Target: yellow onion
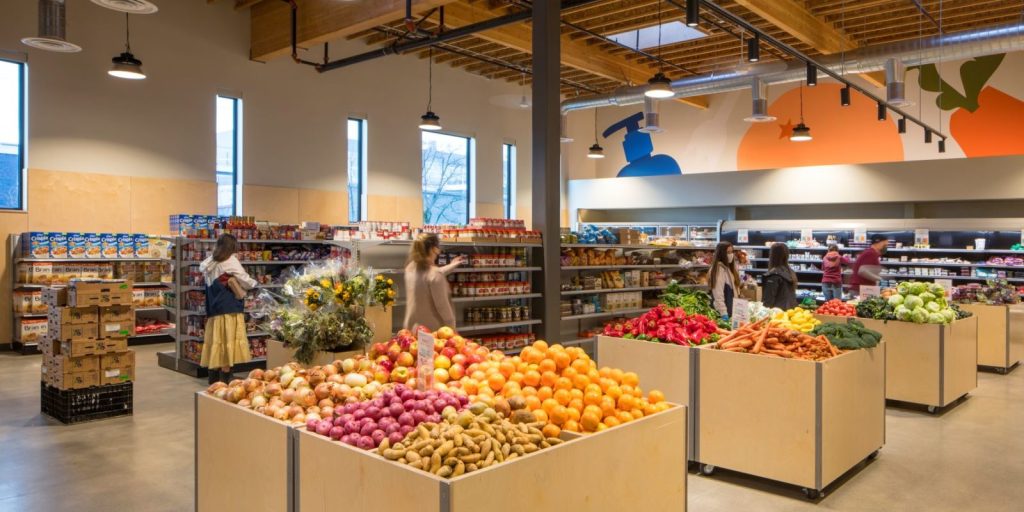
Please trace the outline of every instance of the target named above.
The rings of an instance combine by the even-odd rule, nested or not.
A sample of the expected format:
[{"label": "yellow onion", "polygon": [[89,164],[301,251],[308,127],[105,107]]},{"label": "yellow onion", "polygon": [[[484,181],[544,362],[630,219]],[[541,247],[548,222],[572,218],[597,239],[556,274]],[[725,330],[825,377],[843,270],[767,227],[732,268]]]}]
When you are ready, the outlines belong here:
[{"label": "yellow onion", "polygon": [[238,385],[229,386],[226,400],[232,403],[236,403],[243,399],[245,394],[245,391],[243,387]]},{"label": "yellow onion", "polygon": [[329,377],[333,375],[337,375],[339,372],[339,368],[333,364],[328,364],[321,368],[324,372],[327,377]]},{"label": "yellow onion", "polygon": [[319,406],[310,406],[312,407],[307,407],[306,410],[307,415],[311,413],[315,413],[319,414],[321,409]]},{"label": "yellow onion", "polygon": [[318,402],[318,405],[321,409],[327,407],[333,407],[334,405],[334,401],[329,398],[324,398]]},{"label": "yellow onion", "polygon": [[214,394],[217,390],[222,388],[226,388],[227,386],[225,383],[221,382],[215,382],[207,388],[206,393],[210,394]]},{"label": "yellow onion", "polygon": [[297,391],[293,389],[286,389],[280,394],[282,401],[286,404],[290,404],[296,400]]},{"label": "yellow onion", "polygon": [[308,373],[308,381],[310,385],[314,387],[324,382],[326,375],[324,371],[317,367],[318,368],[311,369]]},{"label": "yellow onion", "polygon": [[280,395],[282,391],[282,387],[280,383],[274,382],[270,382],[265,386],[264,390],[264,394],[270,397],[276,396]]},{"label": "yellow onion", "polygon": [[281,386],[285,388],[289,387],[291,383],[295,377],[295,373],[282,373],[279,379]]},{"label": "yellow onion", "polygon": [[255,395],[251,400],[252,408],[258,408],[266,406],[268,402],[266,397],[262,395]]},{"label": "yellow onion", "polygon": [[277,370],[266,370],[262,376],[262,380],[269,382],[273,382],[277,380],[280,374]]},{"label": "yellow onion", "polygon": [[305,416],[305,420],[308,422],[310,419],[314,419],[318,421],[320,421],[322,417],[321,417],[319,413],[313,412],[307,410],[307,412]]},{"label": "yellow onion", "polygon": [[289,419],[294,417],[300,414],[304,414],[304,408],[298,405],[294,405],[289,407],[287,411],[287,415]]},{"label": "yellow onion", "polygon": [[256,368],[249,372],[248,379],[263,380],[264,373],[263,369]]},{"label": "yellow onion", "polygon": [[226,385],[220,387],[214,391],[214,396],[219,399],[226,400],[227,398],[228,389]]},{"label": "yellow onion", "polygon": [[275,417],[280,409],[280,407],[274,404],[270,404],[264,409],[264,413],[266,416]]},{"label": "yellow onion", "polygon": [[307,407],[314,405],[316,405],[317,401],[316,396],[311,388],[306,387],[304,388],[300,388],[297,392],[295,402],[298,406]]},{"label": "yellow onion", "polygon": [[334,407],[322,407],[319,414],[320,414],[322,418],[332,418],[334,415]]},{"label": "yellow onion", "polygon": [[251,393],[255,392],[263,387],[263,383],[259,380],[251,378],[249,378],[244,381],[244,385],[246,392]]},{"label": "yellow onion", "polygon": [[286,420],[288,417],[289,408],[283,408],[276,410],[276,411],[273,416],[275,419],[282,420]]},{"label": "yellow onion", "polygon": [[309,382],[305,377],[297,376],[292,379],[288,386],[288,388],[292,389],[296,389],[304,387],[309,387]]},{"label": "yellow onion", "polygon": [[291,418],[291,422],[294,424],[304,424],[306,420],[307,415],[302,413],[300,413]]},{"label": "yellow onion", "polygon": [[248,408],[251,406],[251,402],[249,399],[243,398],[237,402],[238,405],[242,407]]},{"label": "yellow onion", "polygon": [[243,380],[241,379],[232,379],[228,384],[229,387],[235,386],[239,386],[243,384]]},{"label": "yellow onion", "polygon": [[317,400],[322,400],[327,398],[331,395],[332,387],[329,383],[321,383],[317,384],[314,390]]}]

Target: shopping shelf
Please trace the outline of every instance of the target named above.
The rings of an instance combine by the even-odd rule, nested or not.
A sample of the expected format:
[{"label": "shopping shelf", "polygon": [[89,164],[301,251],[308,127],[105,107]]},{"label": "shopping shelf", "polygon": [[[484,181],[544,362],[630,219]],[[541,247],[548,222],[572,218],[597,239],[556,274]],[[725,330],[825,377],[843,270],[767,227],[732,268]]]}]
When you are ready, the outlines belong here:
[{"label": "shopping shelf", "polygon": [[677,263],[671,264],[659,264],[637,265],[611,265],[589,266],[564,266],[560,269],[564,271],[593,270],[609,270],[632,269],[663,269],[674,268],[680,270],[704,270],[710,267],[706,265],[694,265],[685,267],[681,266]]},{"label": "shopping shelf", "polygon": [[510,322],[503,322],[480,324],[467,324],[459,326],[456,330],[461,334],[464,334],[470,332],[476,332],[488,330],[507,328],[523,326],[540,324],[542,320],[529,320]]},{"label": "shopping shelf", "polygon": [[643,313],[648,311],[652,308],[637,308],[633,309],[628,309],[613,311],[600,312],[576,315],[564,316],[560,319],[564,321],[578,320],[582,320],[594,318],[601,318],[621,316],[625,316]]},{"label": "shopping shelf", "polygon": [[[616,288],[607,288],[587,290],[572,290],[559,292],[564,296],[586,295],[623,292],[650,291],[657,291],[666,289],[669,285],[661,285],[659,286],[635,287],[615,289]],[[678,286],[682,288],[706,288],[706,285],[690,284],[679,284]]]},{"label": "shopping shelf", "polygon": [[456,297],[452,299],[452,302],[457,303],[462,303],[484,301],[507,300],[533,299],[542,297],[542,294],[538,293],[531,293],[527,294],[499,295],[464,297]]},{"label": "shopping shelf", "polygon": [[581,248],[604,249],[622,249],[645,250],[660,250],[664,249],[673,250],[713,250],[715,246],[663,246],[647,244],[583,244],[575,243],[573,244],[561,244],[561,248]]},{"label": "shopping shelf", "polygon": [[500,272],[537,272],[541,271],[541,267],[462,267],[452,270],[452,273],[477,273]]}]

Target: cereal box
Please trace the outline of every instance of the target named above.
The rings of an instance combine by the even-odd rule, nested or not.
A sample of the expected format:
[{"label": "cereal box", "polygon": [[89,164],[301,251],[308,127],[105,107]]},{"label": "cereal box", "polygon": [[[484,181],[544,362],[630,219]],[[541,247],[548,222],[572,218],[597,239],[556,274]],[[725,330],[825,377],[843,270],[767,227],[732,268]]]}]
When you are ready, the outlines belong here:
[{"label": "cereal box", "polygon": [[145,301],[146,289],[142,288],[133,288],[132,292],[133,296],[132,304],[136,307],[144,307]]},{"label": "cereal box", "polygon": [[23,233],[21,238],[22,256],[28,258],[50,258],[49,233],[43,232],[29,232]]},{"label": "cereal box", "polygon": [[87,252],[85,234],[83,233],[74,233],[67,233],[67,244],[69,257],[75,259],[83,259],[87,257]]},{"label": "cereal box", "polygon": [[86,252],[86,258],[95,259],[101,258],[103,256],[102,249],[102,239],[100,234],[96,233],[84,233]]},{"label": "cereal box", "polygon": [[101,257],[105,259],[114,259],[118,258],[119,251],[118,248],[118,236],[114,234],[105,233],[100,235],[101,241]]},{"label": "cereal box", "polygon": [[156,307],[161,306],[163,301],[162,297],[163,295],[161,290],[156,288],[148,288],[144,290],[144,299],[143,303],[145,307]]},{"label": "cereal box", "polygon": [[140,258],[151,258],[150,252],[149,239],[148,235],[142,234],[135,234],[134,239],[135,257]]},{"label": "cereal box", "polygon": [[65,285],[69,282],[68,266],[67,264],[59,262],[55,262],[51,264],[50,284],[57,285]]},{"label": "cereal box", "polygon": [[32,312],[32,291],[18,290],[13,291],[13,311],[16,313],[28,313]]},{"label": "cereal box", "polygon": [[170,241],[158,238],[149,238],[149,245],[150,257],[157,258],[168,259],[172,257],[170,250]]},{"label": "cereal box", "polygon": [[29,282],[32,284],[40,284],[47,285],[51,284],[53,277],[53,264],[48,262],[36,262],[31,264]]},{"label": "cereal box", "polygon": [[68,241],[66,233],[52,232],[49,234],[50,258],[68,258]]},{"label": "cereal box", "polygon": [[135,240],[133,234],[118,234],[117,236],[118,258],[135,258]]},{"label": "cereal box", "polygon": [[32,343],[37,342],[46,337],[48,329],[48,321],[44,318],[34,319],[36,318],[15,318],[15,324],[14,335],[15,341],[23,343]]}]

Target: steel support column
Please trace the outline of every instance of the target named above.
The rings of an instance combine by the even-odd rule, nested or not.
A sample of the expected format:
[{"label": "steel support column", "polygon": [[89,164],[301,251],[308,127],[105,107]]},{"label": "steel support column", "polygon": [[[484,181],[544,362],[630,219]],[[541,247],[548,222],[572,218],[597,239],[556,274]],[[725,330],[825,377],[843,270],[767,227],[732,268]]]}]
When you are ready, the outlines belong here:
[{"label": "steel support column", "polygon": [[532,219],[533,229],[543,232],[543,248],[538,251],[543,271],[538,291],[542,294],[542,326],[537,335],[541,338],[553,343],[560,340],[560,171],[560,12],[561,2],[557,0],[533,1],[532,8],[532,64],[533,68],[532,153]]}]

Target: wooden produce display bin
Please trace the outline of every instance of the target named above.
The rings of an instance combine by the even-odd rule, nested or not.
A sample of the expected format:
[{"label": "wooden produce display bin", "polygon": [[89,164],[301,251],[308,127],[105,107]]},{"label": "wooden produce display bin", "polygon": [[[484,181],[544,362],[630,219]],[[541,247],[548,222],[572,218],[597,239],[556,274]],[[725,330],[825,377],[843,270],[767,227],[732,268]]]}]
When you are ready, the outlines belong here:
[{"label": "wooden produce display bin", "polygon": [[866,327],[880,332],[886,343],[886,399],[927,406],[929,412],[933,413],[963,397],[977,387],[978,329],[978,317],[971,317],[955,321],[947,325],[861,319]]},{"label": "wooden produce display bin", "polygon": [[978,366],[993,369],[1000,373],[1005,373],[1017,365],[1024,356],[1024,304],[1003,305],[961,304],[961,308],[974,314],[978,323]]},{"label": "wooden produce display bin", "polygon": [[692,456],[694,452],[694,432],[691,382],[695,374],[692,370],[692,364],[696,361],[691,356],[692,348],[668,343],[659,343],[604,336],[598,336],[595,345],[595,359],[599,365],[625,369],[637,373],[640,377],[640,384],[645,392],[656,389],[663,392],[667,401],[687,406],[688,414],[688,453]]},{"label": "wooden produce display bin", "polygon": [[292,484],[290,434],[294,429],[285,423],[208,395],[200,390],[195,397],[195,436],[196,512],[220,512],[228,510],[253,510],[282,511],[291,510]]},{"label": "wooden produce display bin", "polygon": [[691,356],[696,358],[694,420],[697,451],[694,455],[704,473],[709,474],[719,467],[803,487],[809,498],[816,498],[824,488],[862,461],[873,456],[885,444],[885,356],[887,342],[874,348],[850,351],[821,362],[779,358],[702,348],[691,350]]},{"label": "wooden produce display bin", "polygon": [[831,323],[846,324],[850,318],[854,318],[856,317],[842,316],[828,315],[818,314],[814,314],[815,318],[823,323]]},{"label": "wooden produce display bin", "polygon": [[[290,362],[295,361],[294,356],[295,349],[286,347],[282,341],[268,339],[266,342],[267,349],[266,364],[267,369],[283,366]],[[362,347],[354,350],[339,352],[318,352],[310,366],[321,366],[326,365],[338,360],[354,357],[365,354]]]},{"label": "wooden produce display bin", "polygon": [[304,512],[323,512],[337,510],[340,503],[351,510],[474,512],[484,510],[491,512],[574,510],[609,510],[623,508],[647,511],[686,511],[686,410],[681,406],[594,434],[582,436],[516,460],[450,479],[444,479],[301,429],[297,431],[297,510]]}]

